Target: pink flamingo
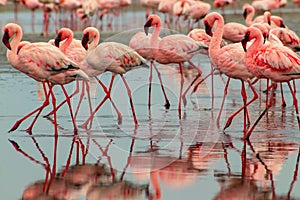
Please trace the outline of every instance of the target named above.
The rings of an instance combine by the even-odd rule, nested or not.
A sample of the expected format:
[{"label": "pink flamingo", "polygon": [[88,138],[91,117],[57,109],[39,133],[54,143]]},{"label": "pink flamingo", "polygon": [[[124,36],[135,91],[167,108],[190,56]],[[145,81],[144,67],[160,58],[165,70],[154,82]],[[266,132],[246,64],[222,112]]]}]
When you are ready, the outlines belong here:
[{"label": "pink flamingo", "polygon": [[[74,29],[75,27],[76,29],[75,22],[76,19],[75,18],[76,11],[81,5],[82,4],[78,1],[76,0],[60,0],[59,5],[59,9],[63,9],[63,13],[60,14],[66,14],[64,13],[69,12],[70,14],[70,18],[68,17],[70,21],[70,25],[68,25]],[[63,25],[66,26],[66,24]],[[65,21],[65,18],[64,19]]]},{"label": "pink flamingo", "polygon": [[165,17],[165,24],[166,24],[168,28],[172,28],[173,21],[172,18],[173,12],[173,8],[174,4],[178,1],[176,0],[163,0],[165,1],[160,1],[158,5],[158,11],[162,13],[164,13]]},{"label": "pink flamingo", "polygon": [[282,43],[283,45],[288,47],[292,49],[294,51],[299,51],[300,49],[300,40],[296,33],[290,29],[286,28],[274,28],[270,30],[270,34],[274,34]]},{"label": "pink flamingo", "polygon": [[255,8],[256,11],[271,11],[271,10],[279,8],[280,2],[280,0],[257,0],[253,1],[251,5]]},{"label": "pink flamingo", "polygon": [[[296,111],[299,129],[300,129],[300,120],[298,108],[298,104],[295,92],[291,86],[289,82],[294,79],[300,78],[300,59],[298,55],[289,48],[279,44],[275,43],[265,43],[263,46],[263,38],[261,33],[256,27],[251,27],[246,30],[245,34],[245,38],[242,42],[244,48],[246,52],[245,62],[249,70],[261,77],[270,79],[273,82],[272,87],[272,93],[273,95],[275,84],[273,83],[280,82],[287,82],[293,98],[293,103]],[[244,138],[248,140],[256,125],[262,117],[272,105],[271,103],[267,103],[266,109],[265,109]],[[246,46],[248,41],[253,39],[254,41],[247,50]]]},{"label": "pink flamingo", "polygon": [[[71,115],[75,133],[77,129],[73,115],[69,97],[63,85],[71,82],[75,80],[77,76],[88,80],[88,76],[82,71],[79,68],[76,64],[69,59],[57,48],[48,43],[41,42],[31,43],[26,41],[20,42],[23,34],[21,27],[18,24],[10,23],[4,26],[4,33],[2,41],[8,49],[7,54],[8,60],[13,67],[39,82],[43,83],[46,98],[42,105],[16,122],[10,130],[10,132],[15,130],[26,119],[35,113],[38,112],[37,116],[27,130],[27,132],[31,133],[32,128],[39,114],[49,103],[49,97],[52,96],[52,102],[55,110],[56,99],[52,90],[53,85],[58,84],[60,85],[66,97]],[[46,92],[46,82],[49,87],[49,93]],[[54,121],[56,124],[56,113],[54,113]]]},{"label": "pink flamingo", "polygon": [[159,40],[159,36],[161,27],[161,18],[157,15],[150,15],[147,20],[144,26],[145,32],[147,35],[150,27],[154,26],[154,30],[150,40],[151,44],[151,48],[153,55],[155,59],[158,63],[163,64],[177,63],[179,66],[181,76],[180,89],[180,93],[178,105],[178,114],[181,119],[181,103],[184,80],[182,67],[182,63],[188,61],[194,68],[198,70],[198,79],[202,72],[199,68],[194,65],[190,60],[196,53],[198,53],[208,47],[199,46],[194,40],[187,36],[182,34],[178,34],[166,36]]},{"label": "pink flamingo", "polygon": [[247,27],[244,25],[239,23],[233,22],[229,22],[224,25],[223,32],[223,36],[221,36],[225,39],[235,43],[235,42],[239,42],[243,39],[244,35],[244,33]]},{"label": "pink flamingo", "polygon": [[[86,53],[86,49],[82,46],[81,41],[82,40],[77,40],[73,38],[73,31],[68,28],[63,28],[61,29],[60,29],[55,40],[55,45],[59,47],[62,52],[69,58],[80,65],[85,66],[80,69],[84,71],[84,72],[89,73],[89,65],[86,64],[85,59]],[[92,111],[90,99],[89,86],[89,82],[85,81],[84,80],[82,87],[82,91],[77,108],[75,112],[75,117],[76,117],[82,100],[84,96],[84,87],[85,85],[88,95],[89,103],[90,107],[90,111],[92,114]],[[112,104],[118,115],[118,121],[120,124],[122,120],[122,116],[121,114],[112,100],[110,96],[109,97],[109,98]],[[103,83],[96,76],[94,77],[104,90],[107,93],[107,89]],[[100,34],[97,34],[92,42],[96,45],[99,43],[100,38]],[[70,97],[73,96],[78,93],[79,89],[77,83],[77,88]],[[64,101],[59,105],[58,104],[57,109],[63,105],[66,101]],[[48,114],[48,115],[53,113],[53,111]],[[60,42],[62,43],[60,46]]]},{"label": "pink flamingo", "polygon": [[254,7],[249,4],[245,3],[243,7],[243,17],[244,15],[246,25],[249,26],[253,24],[254,23],[268,23],[271,27],[272,28],[277,27],[281,27],[285,28],[284,20],[281,17],[272,15],[271,14],[269,11],[265,11],[263,15],[257,16],[254,20],[253,18],[255,14],[255,10]]},{"label": "pink flamingo", "polygon": [[154,62],[154,56],[151,49],[151,45],[150,41],[151,39],[151,35],[147,35],[143,32],[138,32],[132,37],[129,43],[129,46],[135,50],[144,58],[148,60],[150,60],[150,66],[149,85],[148,104],[148,108],[150,111],[151,101],[151,95],[152,75],[152,67],[154,68],[156,72],[160,82],[161,87],[165,100],[165,105],[164,105],[166,109],[169,109],[170,105],[169,101],[166,94],[161,78],[160,72],[158,70]]},{"label": "pink flamingo", "polygon": [[97,29],[92,27],[89,27],[83,31],[82,44],[88,51],[85,59],[88,65],[84,65],[82,68],[88,75],[93,77],[101,74],[107,71],[109,71],[113,73],[109,88],[109,91],[106,92],[106,95],[87,120],[81,126],[86,127],[89,122],[90,122],[97,111],[108,98],[110,98],[110,93],[114,80],[115,74],[119,74],[124,82],[129,98],[133,116],[135,125],[138,126],[138,122],[136,116],[132,99],[131,91],[123,75],[125,73],[136,68],[146,66],[146,60],[141,56],[134,50],[128,46],[124,45],[120,43],[112,42],[105,42],[98,45],[92,42],[88,47],[88,43],[96,37],[99,37],[99,33]]},{"label": "pink flamingo", "polygon": [[34,28],[35,16],[35,10],[41,6],[41,2],[40,4],[39,0],[21,0],[20,2],[27,8],[31,10],[32,18],[32,22],[31,24],[32,28],[32,32],[34,32]]},{"label": "pink flamingo", "polygon": [[225,8],[225,6],[230,5],[232,5],[234,2],[234,0],[214,0],[214,4],[213,2],[214,8],[219,8],[221,7],[222,14],[224,14]]},{"label": "pink flamingo", "polygon": [[[255,89],[252,85],[251,80],[254,76],[247,68],[244,62],[245,53],[241,44],[242,43],[229,44],[221,48],[221,43],[224,25],[224,18],[218,13],[214,12],[207,15],[204,19],[204,23],[207,31],[209,35],[213,26],[215,25],[214,32],[210,44],[209,55],[212,65],[216,67],[220,72],[228,76],[227,82],[224,91],[224,95],[222,103],[219,114],[217,118],[217,122],[219,125],[219,122],[222,110],[227,93],[228,86],[231,78],[241,80],[242,85],[241,92],[242,98],[243,96],[244,106],[230,116],[226,124],[231,122],[234,117],[242,110],[245,109],[244,118],[244,130],[246,133],[246,116],[248,115],[247,110],[247,106],[253,102],[258,96]],[[254,95],[252,99],[248,103],[247,98],[244,84],[245,80],[248,83]]]},{"label": "pink flamingo", "polygon": [[144,7],[146,7],[146,12],[145,16],[147,19],[149,15],[151,10],[152,10],[152,13],[156,13],[155,12],[158,7],[158,6],[161,1],[162,0],[140,0],[140,5]]},{"label": "pink flamingo", "polygon": [[[200,20],[205,17],[210,10],[211,9],[211,5],[208,3],[200,1],[194,1],[189,8],[188,8],[182,13],[187,17],[185,18],[189,18],[195,21],[193,22],[196,23],[198,22],[198,26],[200,26],[199,20]],[[193,27],[193,24],[189,27],[191,31]]]}]

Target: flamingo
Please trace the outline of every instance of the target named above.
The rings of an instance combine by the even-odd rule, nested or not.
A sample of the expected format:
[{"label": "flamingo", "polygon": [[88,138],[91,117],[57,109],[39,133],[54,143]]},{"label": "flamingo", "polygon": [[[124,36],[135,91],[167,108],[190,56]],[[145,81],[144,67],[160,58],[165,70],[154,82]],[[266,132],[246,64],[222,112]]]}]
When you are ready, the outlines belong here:
[{"label": "flamingo", "polygon": [[[81,69],[84,70],[82,71],[86,70],[88,74],[88,66],[85,61],[86,51],[86,49],[82,46],[81,41],[73,38],[73,33],[71,29],[67,28],[61,28],[58,32],[57,36],[55,40],[55,45],[59,47],[62,52],[69,58],[80,65],[85,65],[86,67]],[[82,91],[78,105],[75,113],[75,117],[76,117],[82,100],[84,95],[84,84],[86,87],[87,92],[88,94],[89,104],[90,106],[91,104],[90,100],[89,87],[89,82],[85,81],[84,82],[82,86]],[[120,124],[122,120],[122,116],[121,114],[110,97],[109,98],[112,104],[118,115],[118,121]],[[92,42],[96,45],[98,44],[100,39],[100,35],[98,33]],[[106,93],[107,89],[103,83],[96,77],[89,77],[91,78],[95,78],[102,87]],[[78,86],[76,90],[75,90],[71,96],[74,96],[77,92],[78,94]],[[57,108],[57,109],[65,103],[65,101],[64,100]],[[90,111],[92,114],[92,110],[91,106],[90,107]],[[53,113],[53,111],[48,114],[48,115]],[[60,46],[60,42],[62,43]]]},{"label": "flamingo", "polygon": [[166,109],[169,109],[170,105],[169,101],[165,92],[165,90],[162,82],[160,73],[157,68],[154,62],[154,56],[151,49],[151,45],[150,41],[151,39],[151,35],[148,35],[148,36],[143,32],[138,32],[132,37],[129,43],[129,46],[135,50],[144,58],[148,60],[150,60],[150,66],[149,85],[148,108],[150,111],[151,99],[151,94],[152,74],[152,67],[154,68],[156,72],[160,82],[161,87],[165,100],[165,105],[164,105]]},{"label": "flamingo", "polygon": [[32,22],[31,24],[32,28],[32,32],[34,32],[34,28],[35,14],[35,10],[41,6],[41,2],[40,4],[39,0],[22,0],[20,1],[22,5],[23,5],[27,8],[31,10],[32,18]]},{"label": "flamingo", "polygon": [[221,7],[221,10],[224,15],[225,7],[226,6],[231,4],[231,6],[234,2],[234,0],[214,0],[214,3],[213,4],[215,8],[217,8]]},{"label": "flamingo", "polygon": [[[40,113],[49,103],[49,97],[52,96],[52,103],[55,110],[55,105],[56,99],[52,90],[53,85],[59,84],[61,87],[66,97],[71,115],[75,134],[77,130],[70,103],[70,100],[63,85],[71,82],[75,80],[77,76],[82,78],[88,80],[88,76],[83,71],[78,68],[80,67],[69,59],[57,48],[48,43],[40,42],[32,43],[25,41],[21,41],[23,35],[22,28],[18,25],[14,23],[9,23],[3,27],[4,33],[2,41],[8,49],[7,52],[7,59],[12,66],[35,80],[43,83],[45,93],[46,97],[44,102],[41,106],[17,121],[9,131],[10,132],[16,130],[23,121],[35,113],[38,112],[37,116],[27,130],[30,133],[37,118]],[[49,92],[46,92],[46,84],[48,84]],[[56,113],[54,113],[54,121],[56,124]]]},{"label": "flamingo", "polygon": [[131,91],[123,75],[124,74],[129,71],[135,69],[139,67],[149,67],[145,63],[147,61],[134,50],[128,46],[120,43],[112,42],[105,42],[98,45],[94,43],[87,44],[95,38],[99,37],[99,33],[97,29],[93,27],[88,27],[83,31],[82,44],[84,48],[88,50],[85,61],[86,61],[88,65],[83,65],[82,68],[90,77],[96,76],[108,71],[112,72],[113,74],[110,84],[109,89],[106,93],[106,95],[90,116],[82,125],[84,128],[90,122],[97,111],[108,98],[110,98],[110,93],[113,83],[115,75],[118,74],[120,75],[126,87],[129,98],[133,116],[134,120],[135,126],[138,126],[138,122],[136,116],[132,99]]},{"label": "flamingo", "polygon": [[[300,129],[300,120],[298,108],[298,103],[295,92],[292,88],[289,82],[294,79],[300,78],[300,58],[297,54],[287,47],[276,43],[267,43],[263,44],[263,38],[261,32],[257,28],[253,27],[249,27],[246,31],[244,40],[242,42],[244,49],[246,52],[245,58],[245,62],[249,70],[262,77],[268,78],[273,81],[272,88],[272,93],[274,92],[275,82],[287,82],[293,98],[293,103],[296,111],[299,129]],[[244,138],[248,140],[256,125],[272,104],[271,103],[267,104],[266,109],[265,109]],[[253,39],[254,41],[249,48],[246,48],[247,42]]]},{"label": "flamingo", "polygon": [[[240,80],[242,84],[241,93],[243,98],[244,106],[230,116],[226,124],[231,122],[234,117],[242,110],[245,109],[244,124],[244,130],[246,133],[246,116],[248,115],[247,110],[247,106],[251,104],[258,96],[255,89],[252,85],[251,80],[254,76],[247,68],[244,62],[245,53],[241,44],[242,43],[229,44],[221,48],[221,43],[224,25],[224,19],[218,12],[214,12],[209,14],[204,18],[204,22],[207,32],[210,36],[212,27],[215,25],[214,31],[209,47],[209,55],[212,65],[216,67],[220,72],[228,76],[227,82],[224,91],[224,95],[221,107],[217,118],[217,122],[219,125],[219,122],[223,106],[227,93],[228,86],[231,79],[232,78]],[[247,103],[247,98],[245,89],[244,82],[248,83],[253,93],[253,98]]]},{"label": "flamingo", "polygon": [[244,35],[244,33],[247,27],[244,25],[239,23],[233,22],[229,22],[224,25],[223,32],[223,36],[221,36],[225,39],[235,43],[235,42],[239,42],[243,39]]},{"label": "flamingo", "polygon": [[163,64],[177,63],[179,66],[181,76],[180,89],[180,93],[178,105],[178,115],[181,120],[181,105],[182,93],[184,81],[182,66],[183,62],[188,61],[194,68],[198,70],[198,79],[202,72],[199,68],[194,65],[190,60],[196,53],[199,53],[208,46],[203,47],[198,45],[194,40],[187,36],[182,34],[178,34],[166,36],[159,40],[159,36],[161,27],[161,18],[157,15],[150,15],[147,20],[144,26],[145,33],[148,34],[150,27],[154,26],[154,30],[150,40],[151,44],[151,48],[154,58],[158,63]]},{"label": "flamingo", "polygon": [[[195,23],[200,21],[198,20],[200,20],[205,17],[210,10],[211,9],[211,5],[208,3],[200,1],[193,1],[193,2],[190,7],[186,9],[183,13],[186,17],[186,18],[190,18],[195,21],[193,22]],[[192,24],[190,27],[190,30],[192,30],[193,26]],[[198,24],[199,27],[199,23]]]},{"label": "flamingo", "polygon": [[292,49],[294,51],[299,51],[300,49],[300,40],[296,33],[290,29],[286,28],[274,28],[270,30],[270,35],[273,34],[281,41],[283,45],[288,47]]},{"label": "flamingo", "polygon": [[172,26],[172,21],[173,23],[172,19],[173,9],[174,4],[178,1],[176,0],[163,0],[165,1],[160,1],[158,5],[158,11],[165,14],[165,24],[169,27],[167,28],[171,28]]},{"label": "flamingo", "polygon": [[251,4],[255,9],[257,11],[271,11],[271,10],[279,8],[280,2],[280,0],[255,0],[257,1],[253,1]]}]

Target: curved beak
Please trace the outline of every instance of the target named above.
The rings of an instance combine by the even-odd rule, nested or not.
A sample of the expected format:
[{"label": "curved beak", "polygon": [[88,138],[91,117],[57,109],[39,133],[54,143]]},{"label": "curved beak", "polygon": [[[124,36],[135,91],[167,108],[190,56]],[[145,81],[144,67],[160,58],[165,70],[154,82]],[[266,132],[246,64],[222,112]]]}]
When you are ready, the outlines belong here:
[{"label": "curved beak", "polygon": [[244,9],[243,14],[243,16],[246,20],[247,14],[248,16],[247,9]]},{"label": "curved beak", "polygon": [[247,52],[247,48],[245,47],[247,47],[247,43],[249,40],[249,34],[245,34],[245,35],[242,41],[241,41],[244,51]]},{"label": "curved beak", "polygon": [[81,42],[82,46],[87,50],[88,50],[89,34],[88,33],[87,33],[83,35]]},{"label": "curved beak", "polygon": [[207,34],[212,37],[213,35],[212,28],[205,20],[204,24],[205,26],[205,30],[206,34]]},{"label": "curved beak", "polygon": [[286,25],[282,22],[280,26],[282,28],[286,28]]},{"label": "curved beak", "polygon": [[149,32],[149,27],[151,27],[153,19],[152,18],[148,20],[147,21],[144,26],[144,31],[146,34],[147,36]]},{"label": "curved beak", "polygon": [[62,38],[62,34],[58,34],[56,38],[55,37],[55,42],[54,43],[56,47],[59,47],[59,43],[60,43]]},{"label": "curved beak", "polygon": [[3,44],[10,50],[11,50],[11,46],[9,40],[10,39],[8,31],[5,31],[2,39]]}]

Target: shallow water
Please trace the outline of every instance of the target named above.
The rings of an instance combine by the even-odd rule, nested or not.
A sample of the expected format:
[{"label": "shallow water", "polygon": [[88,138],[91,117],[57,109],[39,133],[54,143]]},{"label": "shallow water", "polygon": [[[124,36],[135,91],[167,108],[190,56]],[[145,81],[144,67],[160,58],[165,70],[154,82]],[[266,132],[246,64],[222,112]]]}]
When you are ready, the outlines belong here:
[{"label": "shallow water", "polygon": [[[166,110],[158,79],[154,72],[153,79],[151,113],[147,106],[149,69],[141,68],[128,72],[125,76],[131,88],[139,126],[135,129],[126,91],[120,77],[116,79],[112,92],[112,97],[123,116],[122,124],[118,125],[117,116],[110,103],[106,102],[96,114],[90,130],[79,128],[78,135],[74,136],[70,115],[66,106],[59,110],[57,114],[58,126],[54,126],[50,118],[39,117],[30,137],[24,130],[29,126],[33,118],[25,120],[15,132],[7,133],[15,121],[42,104],[44,98],[41,86],[34,81],[10,67],[6,60],[2,45],[1,57],[0,80],[1,91],[0,108],[1,131],[0,148],[2,153],[0,165],[1,180],[0,199],[21,199],[23,194],[32,195],[48,190],[49,194],[59,194],[66,199],[102,199],[115,198],[150,199],[192,199],[196,198],[207,199],[300,199],[298,175],[299,142],[300,138],[295,111],[292,105],[292,99],[287,87],[283,87],[288,107],[281,108],[281,96],[278,90],[276,94],[276,104],[260,122],[250,138],[250,142],[243,142],[243,113],[238,116],[224,133],[216,125],[216,120],[222,99],[224,84],[219,75],[214,75],[215,85],[214,107],[212,109],[211,90],[211,80],[209,79],[199,87],[196,93],[187,97],[187,105],[183,110],[182,120],[178,119],[177,109],[180,77],[176,66],[158,66],[171,104],[170,109]],[[228,116],[243,104],[240,94],[240,81],[232,81],[224,109],[224,116]],[[249,107],[252,124],[264,108],[265,93],[261,93],[260,98]],[[209,59],[204,55],[193,57],[193,62],[202,69],[204,75],[209,73],[210,69]],[[104,96],[102,89],[97,84],[92,84],[92,106],[96,106]],[[86,97],[78,113],[77,124],[81,125],[90,114]],[[184,69],[185,89],[196,74],[187,64]],[[299,29],[295,21],[297,13],[283,15],[289,27],[295,27],[295,32]],[[126,43],[128,36],[138,30],[133,30],[113,36],[110,41],[120,40]],[[58,103],[64,99],[60,87],[54,86]],[[111,74],[106,73],[99,77],[108,86]],[[26,38],[39,40],[40,36],[27,34]],[[75,88],[75,82],[66,86],[71,93]],[[79,95],[72,99],[72,105],[77,105]],[[43,116],[51,110],[51,104],[42,112]],[[248,99],[252,97],[251,89],[247,88]],[[222,117],[221,122],[223,128],[226,117]],[[53,137],[56,129],[60,137]],[[27,13],[27,20],[31,16]],[[266,85],[263,81],[262,88]],[[35,188],[31,187],[35,182]]]}]

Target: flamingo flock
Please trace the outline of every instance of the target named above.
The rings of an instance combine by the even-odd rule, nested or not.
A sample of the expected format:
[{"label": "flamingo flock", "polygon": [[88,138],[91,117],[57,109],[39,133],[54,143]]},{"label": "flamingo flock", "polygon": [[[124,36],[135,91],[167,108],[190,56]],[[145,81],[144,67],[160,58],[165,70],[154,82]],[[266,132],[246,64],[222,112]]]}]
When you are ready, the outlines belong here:
[{"label": "flamingo flock", "polygon": [[[79,128],[91,128],[94,116],[108,99],[118,116],[118,125],[122,124],[123,116],[111,94],[116,74],[120,75],[128,95],[134,126],[138,127],[140,123],[136,114],[134,101],[131,90],[124,74],[133,73],[138,68],[143,68],[150,71],[149,77],[148,110],[151,110],[151,96],[152,74],[153,69],[156,71],[165,101],[164,105],[166,110],[174,105],[169,99],[165,90],[165,85],[160,73],[160,67],[170,67],[169,64],[177,64],[180,76],[177,111],[179,120],[182,120],[182,101],[184,108],[187,104],[186,96],[194,85],[191,95],[196,91],[198,86],[210,76],[213,84],[213,77],[216,72],[227,78],[224,90],[224,95],[216,121],[217,127],[223,131],[230,127],[235,117],[244,110],[243,139],[248,140],[256,126],[262,118],[274,104],[272,99],[278,84],[281,86],[282,106],[286,106],[283,94],[282,83],[287,83],[293,99],[298,126],[300,131],[300,120],[295,80],[300,78],[300,56],[296,53],[300,48],[300,40],[294,31],[286,27],[282,17],[272,15],[269,9],[253,20],[256,11],[260,10],[253,5],[247,4],[243,5],[245,24],[233,22],[226,23],[222,14],[218,12],[210,12],[210,5],[199,1],[188,0],[166,1],[141,1],[142,5],[148,8],[142,32],[137,33],[131,37],[128,45],[113,41],[100,43],[100,32],[96,27],[90,26],[83,29],[81,39],[75,39],[71,28],[64,27],[58,30],[56,38],[52,39],[47,42],[36,42],[22,41],[23,32],[21,26],[16,23],[9,23],[4,26],[2,42],[7,47],[7,59],[11,66],[35,80],[42,83],[45,97],[44,103],[40,106],[17,121],[8,132],[16,130],[23,121],[34,115],[34,119],[26,130],[30,135],[37,119],[44,109],[52,99],[53,110],[45,116],[54,116],[54,123],[57,123],[57,111],[67,102],[75,134]],[[220,122],[231,78],[241,80],[241,94],[243,105],[229,116],[222,128]],[[186,29],[191,30],[187,35],[182,33],[173,34],[162,37],[160,33],[163,27],[169,28],[173,17],[177,16],[177,26],[179,26],[179,17],[184,16],[197,22],[203,19],[204,29],[188,25]],[[255,84],[262,79],[267,79],[266,92],[272,95],[266,95],[266,107],[257,119],[252,121],[249,110],[251,105],[260,97]],[[104,98],[93,108],[90,97],[90,80],[96,80],[105,94]],[[130,6],[131,1],[100,1],[98,7],[102,5],[102,12],[118,13],[120,6]],[[192,58],[198,54],[203,54],[209,57],[211,65],[211,72],[203,78],[202,73],[203,69],[192,62]],[[86,92],[88,98],[90,116],[78,127],[77,114]],[[196,77],[191,81],[188,87],[184,90],[185,77],[183,73],[185,64],[189,64],[197,73]],[[76,9],[85,9],[83,14],[87,16],[86,8],[69,0],[60,2],[61,7],[65,9],[72,6],[72,12]],[[52,89],[56,85],[60,85],[66,99],[56,106],[56,97]],[[110,83],[107,87],[98,76],[109,71],[112,75]],[[80,81],[82,81],[80,99],[74,113],[71,100],[80,90]],[[65,85],[76,81],[76,90],[70,94],[65,90]],[[22,3],[34,12],[40,2],[33,3],[23,0]],[[150,9],[154,12],[173,13],[171,17],[166,15],[163,21],[159,14],[151,14]],[[248,95],[245,86],[245,82],[251,88],[251,100],[246,99]],[[214,94],[212,90],[212,107],[214,110]],[[154,31],[149,31],[152,26]],[[202,13],[195,11],[200,9]]]}]

